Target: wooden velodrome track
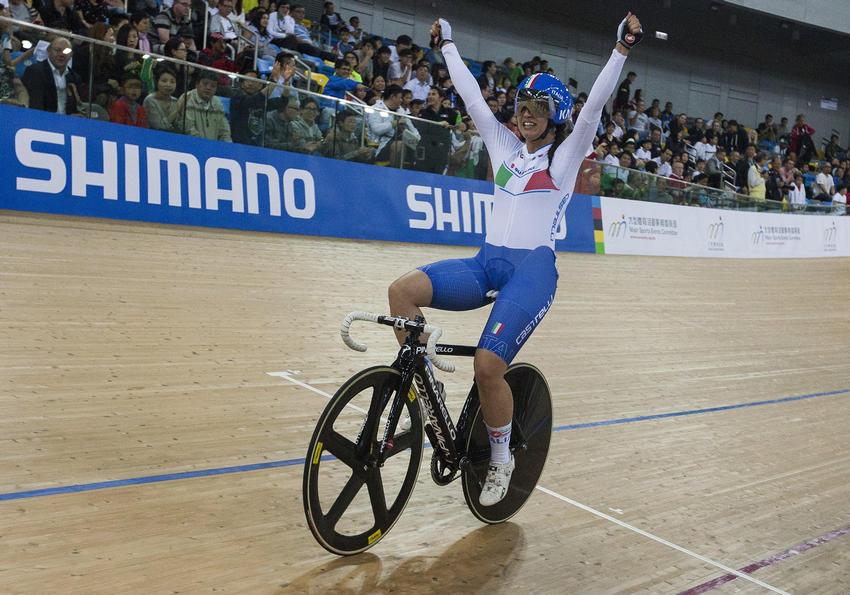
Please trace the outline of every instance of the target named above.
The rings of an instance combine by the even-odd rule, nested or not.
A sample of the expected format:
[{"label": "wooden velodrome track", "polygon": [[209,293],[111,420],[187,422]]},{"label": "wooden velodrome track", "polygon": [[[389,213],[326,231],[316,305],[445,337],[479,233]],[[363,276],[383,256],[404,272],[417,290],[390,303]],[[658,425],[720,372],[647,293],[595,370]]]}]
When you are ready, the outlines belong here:
[{"label": "wooden velodrome track", "polygon": [[[768,592],[754,580],[790,593],[850,593],[850,450],[847,430],[850,411],[850,263],[847,259],[740,261],[561,254],[559,292],[551,312],[518,359],[539,365],[553,389],[556,429],[547,466],[529,505],[507,524],[483,527],[466,509],[458,482],[441,489],[431,482],[425,461],[411,503],[391,533],[371,551],[342,560],[324,552],[306,529],[301,500],[302,464],[310,434],[330,392],[359,368],[391,361],[396,349],[388,329],[358,327],[357,336],[372,346],[365,355],[347,350],[339,340],[338,323],[349,309],[385,311],[386,285],[398,275],[428,260],[469,255],[472,249],[322,239],[3,213],[0,220],[0,592],[158,593],[163,592],[531,592],[538,593],[681,592]],[[475,343],[488,312],[433,314],[429,320],[446,327],[445,341]],[[456,412],[470,382],[470,362],[463,360],[458,373],[445,376],[451,410]]]}]

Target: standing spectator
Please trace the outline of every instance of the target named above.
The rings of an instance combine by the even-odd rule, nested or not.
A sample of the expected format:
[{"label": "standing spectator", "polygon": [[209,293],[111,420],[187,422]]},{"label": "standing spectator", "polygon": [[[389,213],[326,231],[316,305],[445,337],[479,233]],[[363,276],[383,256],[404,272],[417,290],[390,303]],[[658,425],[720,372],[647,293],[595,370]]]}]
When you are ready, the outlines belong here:
[{"label": "standing spectator", "polygon": [[795,171],[794,176],[794,180],[789,191],[788,197],[793,209],[798,211],[805,210],[807,203],[806,189],[805,188],[803,175],[799,171]]},{"label": "standing spectator", "polygon": [[789,134],[788,125],[788,117],[781,117],[779,126],[778,124],[776,130],[777,140]]},{"label": "standing spectator", "polygon": [[665,134],[669,134],[670,124],[675,120],[676,116],[673,111],[673,106],[672,102],[665,102],[665,107],[660,116]]},{"label": "standing spectator", "polygon": [[154,27],[157,33],[159,43],[154,45],[154,52],[163,53],[165,44],[173,37],[180,37],[187,48],[193,51],[195,50],[194,33],[191,22],[191,0],[175,0],[171,8],[164,8],[154,19]]},{"label": "standing spectator", "polygon": [[60,29],[79,34],[85,34],[89,27],[82,20],[74,9],[74,0],[46,0],[43,4],[40,12],[42,20],[45,26],[54,29]]},{"label": "standing spectator", "polygon": [[77,114],[78,95],[76,86],[81,83],[80,77],[67,66],[72,57],[73,52],[70,42],[64,37],[55,37],[48,47],[47,52],[48,56],[47,60],[30,65],[23,74],[22,81],[29,95],[29,107],[40,110],[63,114]]},{"label": "standing spectator", "polygon": [[727,131],[722,136],[719,144],[728,152],[735,150],[742,151],[749,145],[746,132],[739,130],[738,124],[736,120],[729,120],[727,126]]},{"label": "standing spectator", "polygon": [[762,152],[757,155],[754,162],[750,165],[747,176],[747,184],[749,191],[748,195],[755,200],[760,202],[766,200],[766,185],[763,173],[763,169],[767,160],[766,154]]},{"label": "standing spectator", "polygon": [[220,141],[231,142],[231,130],[220,99],[215,96],[218,85],[218,76],[213,72],[203,70],[199,72],[195,89],[181,96],[177,103],[178,121],[182,126],[185,133],[197,137]]},{"label": "standing spectator", "polygon": [[319,106],[316,100],[311,97],[302,101],[300,117],[294,120],[291,124],[291,134],[292,150],[309,154],[316,154],[322,143],[322,134],[316,122],[319,112]]},{"label": "standing spectator", "polygon": [[338,35],[342,29],[346,28],[345,23],[341,16],[336,12],[334,3],[330,1],[326,1],[324,4],[324,10],[320,20],[320,27],[323,32],[330,32]]},{"label": "standing spectator", "polygon": [[[139,74],[142,67],[142,59],[141,55],[131,52],[120,50],[115,53],[114,61],[115,63],[115,78],[120,81],[126,72],[132,71]],[[125,24],[120,28],[116,34],[116,44],[120,46],[132,49],[138,49],[139,33],[131,24]]]},{"label": "standing spectator", "polygon": [[814,145],[811,137],[817,131],[806,123],[804,114],[798,114],[795,124],[791,131],[791,136],[789,146],[789,151],[796,154],[798,163],[808,163],[811,157],[814,153]]},{"label": "standing spectator", "polygon": [[405,49],[412,49],[413,44],[411,36],[405,35],[401,35],[397,37],[395,45],[387,46],[391,53],[390,61],[394,63],[399,62],[400,52]]},{"label": "standing spectator", "polygon": [[[268,98],[274,85],[264,83],[259,78],[258,72],[250,66],[243,70],[241,74],[246,78],[240,79],[240,92],[231,97],[230,112],[230,118],[233,141],[237,143],[260,146],[262,141],[267,110],[274,110],[282,100]],[[272,69],[272,76],[276,75],[281,67],[277,61]]]},{"label": "standing spectator", "polygon": [[347,109],[342,111],[337,115],[335,127],[326,136],[321,145],[321,152],[323,156],[337,159],[364,162],[369,162],[373,154],[373,149],[366,146],[361,146],[360,138],[355,132],[358,123],[359,115],[353,111]]},{"label": "standing spectator", "polygon": [[290,14],[290,3],[284,1],[277,5],[277,10],[269,16],[268,31],[273,43],[281,47],[286,47],[284,41],[288,37],[294,36],[295,26],[294,20]]},{"label": "standing spectator", "polygon": [[[724,149],[720,147],[716,147],[716,151],[706,162],[706,166],[705,171],[708,176],[709,185],[715,188],[722,188],[723,172],[723,167],[725,155]],[[716,137],[712,138],[716,141]]]},{"label": "standing spectator", "polygon": [[816,177],[816,179],[812,187],[812,194],[814,199],[823,201],[830,200],[835,192],[834,181],[831,173],[832,167],[830,163],[824,163],[822,166],[821,171]]},{"label": "standing spectator", "polygon": [[404,85],[404,89],[412,91],[413,95],[413,99],[418,99],[423,101],[427,100],[431,86],[429,83],[430,76],[428,66],[424,64],[420,64],[416,70],[416,76]]},{"label": "standing spectator", "polygon": [[613,103],[613,111],[623,111],[627,109],[631,92],[631,86],[637,78],[637,74],[634,72],[629,72],[627,76],[620,85]]},{"label": "standing spectator", "polygon": [[408,118],[390,117],[384,111],[398,112],[401,104],[402,88],[395,85],[389,85],[383,93],[382,100],[376,102],[374,107],[378,110],[368,115],[367,119],[368,127],[368,134],[370,142],[377,144],[376,161],[388,161],[394,165],[398,165],[403,154],[403,143],[401,139],[405,129],[413,128]]},{"label": "standing spectator", "polygon": [[148,119],[149,128],[170,131],[175,131],[174,116],[176,109],[177,100],[173,95],[177,87],[177,73],[171,66],[166,64],[156,67],[154,74],[155,92],[148,95],[143,103]]},{"label": "standing spectator", "polygon": [[[756,153],[756,148],[753,144],[746,147],[745,153],[735,165],[736,175],[736,184],[739,188],[740,194],[748,194],[749,173],[751,166],[755,163]],[[732,150],[731,154],[737,154],[737,150]]]},{"label": "standing spectator", "polygon": [[138,104],[142,91],[142,82],[137,72],[129,71],[123,75],[121,86],[121,95],[112,105],[109,110],[109,116],[111,122],[143,128],[147,128],[148,124],[146,112],[143,106]]}]

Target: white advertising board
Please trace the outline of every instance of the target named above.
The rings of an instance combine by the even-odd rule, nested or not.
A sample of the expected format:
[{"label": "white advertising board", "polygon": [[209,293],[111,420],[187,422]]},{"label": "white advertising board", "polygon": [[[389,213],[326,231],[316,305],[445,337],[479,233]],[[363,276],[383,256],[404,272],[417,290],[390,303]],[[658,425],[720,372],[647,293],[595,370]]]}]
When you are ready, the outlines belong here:
[{"label": "white advertising board", "polygon": [[611,254],[745,258],[800,258],[850,256],[850,217],[732,211],[600,197],[605,253]]}]

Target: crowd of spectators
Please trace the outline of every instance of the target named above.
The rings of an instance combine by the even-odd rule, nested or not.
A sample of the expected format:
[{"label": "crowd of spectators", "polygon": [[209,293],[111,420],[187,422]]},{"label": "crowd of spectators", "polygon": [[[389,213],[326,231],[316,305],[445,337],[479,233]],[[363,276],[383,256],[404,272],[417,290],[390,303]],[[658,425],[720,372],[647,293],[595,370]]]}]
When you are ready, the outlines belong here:
[{"label": "crowd of spectators", "polygon": [[[332,2],[325,2],[323,13],[308,21],[304,5],[260,0],[132,0],[126,6],[121,0],[21,0],[6,0],[2,15],[181,61],[176,64],[96,44],[78,44],[56,34],[43,40],[34,30],[0,24],[4,63],[0,70],[0,101],[71,115],[82,110],[124,124],[173,131],[216,140],[231,141],[360,161],[412,166],[425,171],[482,178],[492,177],[486,153],[438,51],[416,44],[405,34],[390,43],[362,31],[358,18],[342,19]],[[771,114],[755,127],[747,128],[718,112],[710,120],[675,112],[672,103],[646,99],[631,71],[619,86],[610,111],[605,110],[588,159],[601,165],[593,173],[601,192],[616,196],[639,196],[646,191],[646,172],[664,180],[661,195],[685,203],[686,183],[748,195],[753,201],[782,200],[798,205],[808,200],[841,201],[850,180],[850,164],[836,134],[819,152],[803,113],[792,124],[783,116],[777,124]],[[546,60],[536,56],[527,62],[487,61],[480,65],[479,89],[496,117],[516,132],[513,104],[518,81],[535,72],[553,72]],[[322,90],[326,97],[354,99],[345,109],[332,101],[300,92],[306,82],[299,76],[292,56],[318,58],[335,64]],[[587,97],[574,79],[569,79],[576,119]],[[253,56],[274,60],[266,82],[261,79]],[[192,62],[243,75],[237,81],[192,66]],[[17,78],[16,65],[34,56],[38,60]],[[396,118],[366,106],[399,113]]]}]

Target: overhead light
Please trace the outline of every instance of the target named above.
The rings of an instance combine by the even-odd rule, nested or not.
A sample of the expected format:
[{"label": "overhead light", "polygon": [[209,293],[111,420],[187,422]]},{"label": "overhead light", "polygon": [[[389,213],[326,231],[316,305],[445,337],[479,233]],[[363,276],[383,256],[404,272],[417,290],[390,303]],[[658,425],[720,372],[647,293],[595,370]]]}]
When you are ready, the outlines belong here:
[{"label": "overhead light", "polygon": [[150,55],[146,53],[142,55],[143,60],[146,60],[150,58]]},{"label": "overhead light", "polygon": [[656,31],[655,33],[655,37],[660,40],[665,40],[665,42],[668,38],[668,34],[664,32],[660,31]]},{"label": "overhead light", "polygon": [[28,40],[23,40],[22,42],[22,46],[24,50],[28,50],[28,49],[32,48],[32,42]]}]

